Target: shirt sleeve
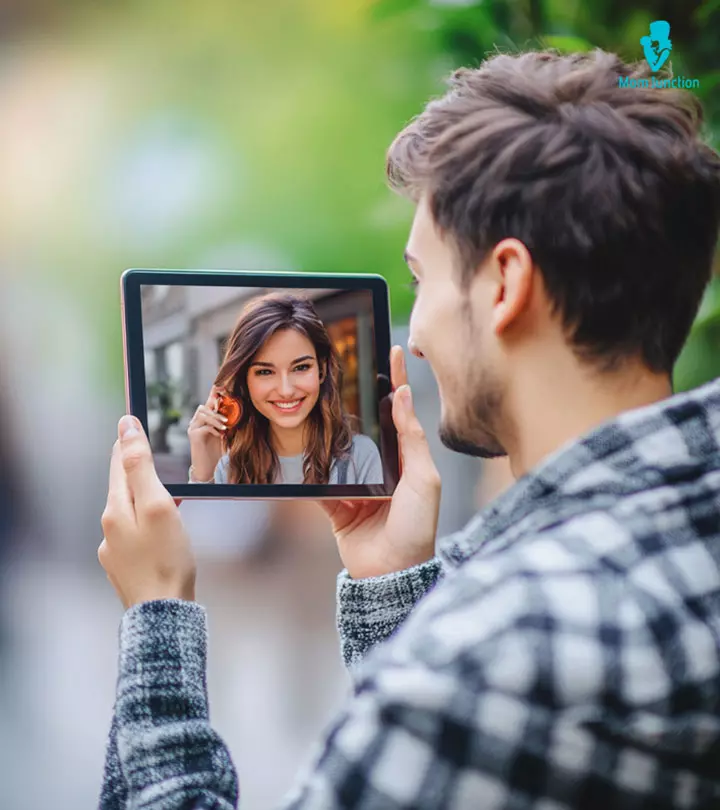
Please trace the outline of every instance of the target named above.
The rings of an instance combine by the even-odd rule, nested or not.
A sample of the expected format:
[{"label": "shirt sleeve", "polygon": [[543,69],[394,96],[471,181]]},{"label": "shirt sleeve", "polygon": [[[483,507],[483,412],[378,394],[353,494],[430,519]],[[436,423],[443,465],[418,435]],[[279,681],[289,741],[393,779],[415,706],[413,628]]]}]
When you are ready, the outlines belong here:
[{"label": "shirt sleeve", "polygon": [[98,810],[125,810],[127,803],[127,785],[122,770],[117,747],[118,722],[117,717],[117,708],[116,705],[113,709],[113,715],[106,749],[103,778]]},{"label": "shirt sleeve", "polygon": [[[437,557],[406,570],[378,577],[355,580],[344,570],[338,575],[337,590],[337,621],[343,660],[353,674],[369,651],[390,637],[406,619],[419,602],[443,576],[443,566]],[[118,747],[118,736],[121,725],[119,718],[126,709],[127,704],[119,695],[114,710],[106,752],[103,781],[99,806],[100,810],[125,810],[128,797],[128,784],[124,774]],[[130,652],[143,638],[138,634],[147,620],[138,607],[132,609],[141,615],[129,614],[123,619],[120,638],[121,648]],[[202,617],[194,616],[194,620],[188,627],[189,631],[183,636],[178,628],[175,633],[187,643],[199,646],[198,656],[205,657],[205,631]],[[177,620],[183,611],[193,614],[203,609],[189,603],[177,603],[184,606],[165,616],[165,624]],[[148,603],[143,612],[162,618],[163,602]],[[127,668],[120,668],[119,685],[126,682]],[[161,622],[153,627],[161,627]]]},{"label": "shirt sleeve", "polygon": [[227,747],[210,725],[206,680],[206,617],[204,609],[195,603],[178,600],[158,600],[134,606],[124,614],[120,629],[120,656],[116,706],[100,806],[102,810],[140,808],[154,810],[235,810],[238,800],[237,775]]},{"label": "shirt sleeve", "polygon": [[[555,708],[545,675],[548,623],[529,615],[521,587],[504,582],[478,599],[465,590],[467,615],[442,610],[444,599],[428,599],[410,619],[414,627],[365,662],[352,695],[299,781],[282,803],[283,810],[346,810],[366,808],[429,810],[500,810],[511,806],[530,810],[546,788],[540,773],[547,774],[547,749],[558,733]],[[237,777],[227,749],[209,723],[205,678],[205,622],[203,609],[192,603],[166,601],[141,604],[127,612],[121,632],[121,663],[118,690],[118,755],[128,783],[128,807],[150,810],[232,810],[238,799]],[[590,734],[571,722],[562,741],[563,750],[587,750]],[[577,777],[570,757],[553,808],[577,806],[559,799]]]},{"label": "shirt sleeve", "polygon": [[405,620],[418,603],[435,585],[444,573],[438,557],[410,568],[382,576],[353,580],[345,569],[339,573],[337,583],[337,624],[343,661],[352,671],[364,658],[371,649],[391,636]]},{"label": "shirt sleeve", "polygon": [[[498,574],[494,561],[477,567],[477,576],[459,575],[418,606],[393,642],[381,646],[357,668],[354,693],[292,792],[286,796],[282,810],[349,810],[353,808],[382,808],[386,810],[535,810],[541,806],[561,810],[583,807],[620,807],[635,788],[644,799],[653,796],[653,757],[642,753],[624,716],[615,712],[620,696],[615,690],[622,634],[615,619],[619,611],[635,617],[611,571],[599,601],[608,605],[602,625],[591,609],[594,593],[588,577],[559,574],[544,593],[535,573],[522,576]],[[653,658],[648,658],[644,680],[660,681]],[[551,593],[560,595],[560,606],[546,598]]]}]

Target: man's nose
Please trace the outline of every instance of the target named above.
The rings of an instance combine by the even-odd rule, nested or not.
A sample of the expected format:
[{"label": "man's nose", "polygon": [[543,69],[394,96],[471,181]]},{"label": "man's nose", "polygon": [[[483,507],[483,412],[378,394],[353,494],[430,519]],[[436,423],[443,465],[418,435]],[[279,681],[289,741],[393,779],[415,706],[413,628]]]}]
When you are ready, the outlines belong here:
[{"label": "man's nose", "polygon": [[416,343],[411,336],[408,340],[408,348],[409,352],[420,359],[424,359],[424,355],[418,347]]}]

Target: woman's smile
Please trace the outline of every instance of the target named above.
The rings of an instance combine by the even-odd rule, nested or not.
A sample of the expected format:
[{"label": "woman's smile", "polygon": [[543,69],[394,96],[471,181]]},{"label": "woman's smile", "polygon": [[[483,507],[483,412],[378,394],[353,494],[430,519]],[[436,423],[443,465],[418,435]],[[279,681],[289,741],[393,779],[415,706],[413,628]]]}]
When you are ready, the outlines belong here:
[{"label": "woman's smile", "polygon": [[306,397],[303,397],[298,399],[281,401],[271,401],[271,403],[278,411],[285,413],[293,413],[300,409]]}]

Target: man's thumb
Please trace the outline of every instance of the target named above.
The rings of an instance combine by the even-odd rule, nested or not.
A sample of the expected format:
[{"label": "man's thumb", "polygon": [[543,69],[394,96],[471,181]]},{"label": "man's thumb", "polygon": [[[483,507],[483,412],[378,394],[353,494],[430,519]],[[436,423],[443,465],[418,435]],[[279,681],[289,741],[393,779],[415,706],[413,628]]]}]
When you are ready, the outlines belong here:
[{"label": "man's thumb", "polygon": [[121,446],[121,456],[129,487],[136,502],[142,500],[155,494],[158,486],[163,487],[156,475],[150,445],[143,429],[138,420],[134,416],[126,415],[120,419],[118,430]]},{"label": "man's thumb", "polygon": [[119,438],[123,441],[127,440],[136,436],[141,432],[139,425],[135,417],[128,415],[124,415],[119,422],[118,430]]},{"label": "man's thumb", "polygon": [[403,454],[421,452],[429,454],[429,450],[423,428],[415,413],[410,386],[406,384],[399,387],[395,392],[393,397],[394,415],[394,420],[402,447]]},{"label": "man's thumb", "polygon": [[440,485],[439,475],[436,467],[422,426],[414,410],[411,391],[409,385],[402,385],[393,394],[393,417],[397,429],[402,462],[402,479],[406,479],[417,493],[424,491],[429,495],[433,495]]}]

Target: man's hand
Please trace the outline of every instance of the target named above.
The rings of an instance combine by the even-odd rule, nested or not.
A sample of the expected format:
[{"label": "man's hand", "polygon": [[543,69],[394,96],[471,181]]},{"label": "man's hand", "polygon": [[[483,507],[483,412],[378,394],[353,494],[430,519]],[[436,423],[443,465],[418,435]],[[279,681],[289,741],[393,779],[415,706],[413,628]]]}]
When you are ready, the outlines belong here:
[{"label": "man's hand", "polygon": [[391,351],[391,374],[393,387],[392,418],[397,429],[402,463],[402,474],[391,501],[325,501],[320,504],[330,518],[342,561],[351,577],[355,579],[377,576],[410,567],[432,558],[434,554],[441,490],[440,478],[431,456],[424,432],[414,411],[402,348],[396,345]]},{"label": "man's hand", "polygon": [[114,446],[110,469],[109,494],[101,522],[105,536],[98,550],[98,558],[126,609],[141,602],[172,598],[194,601],[196,568],[193,552],[174,501],[157,476],[148,440],[140,424],[134,417],[124,415],[119,424],[119,439]]}]

